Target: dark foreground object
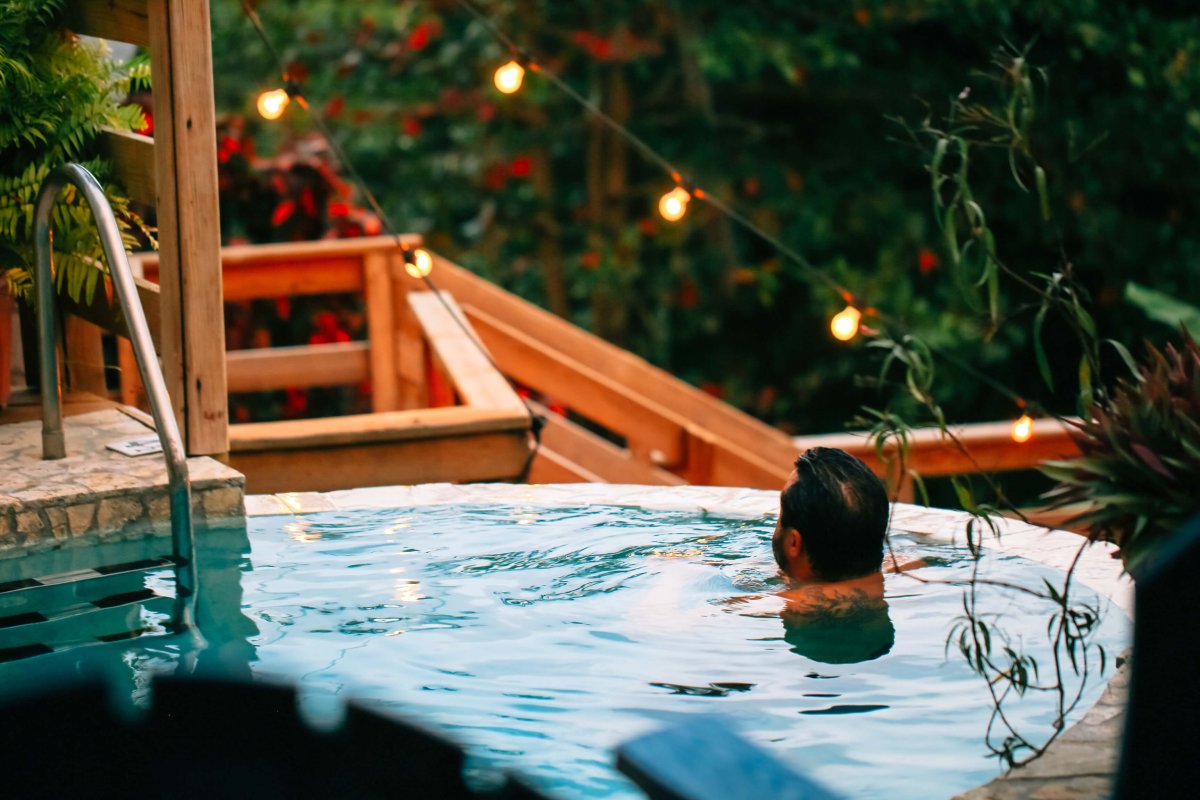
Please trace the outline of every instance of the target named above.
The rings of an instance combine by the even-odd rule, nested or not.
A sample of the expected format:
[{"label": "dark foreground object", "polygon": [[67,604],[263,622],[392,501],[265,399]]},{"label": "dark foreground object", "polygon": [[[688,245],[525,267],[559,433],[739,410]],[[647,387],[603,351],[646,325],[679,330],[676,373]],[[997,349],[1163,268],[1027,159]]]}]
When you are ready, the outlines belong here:
[{"label": "dark foreground object", "polygon": [[462,775],[464,753],[457,745],[418,727],[350,703],[342,727],[330,732],[316,732],[297,716],[294,690],[257,683],[189,678],[165,678],[153,682],[152,707],[148,712],[117,711],[102,682],[85,683],[19,699],[0,710],[0,773],[4,796],[93,798],[126,797],[216,798],[221,797],[358,798],[492,798],[496,800],[546,800],[511,778],[497,793],[478,794],[465,785]]},{"label": "dark foreground object", "polygon": [[618,749],[618,768],[638,784],[651,800],[816,800],[838,800],[838,796],[792,771],[771,756],[732,732],[719,718],[708,716],[689,716],[687,720],[673,727],[631,740]]},{"label": "dark foreground object", "polygon": [[1121,800],[1180,798],[1195,798],[1200,779],[1200,767],[1196,759],[1200,740],[1200,604],[1197,600],[1197,576],[1200,572],[1200,517],[1195,518],[1153,557],[1153,562],[1136,575],[1134,642],[1126,729],[1114,798]]}]

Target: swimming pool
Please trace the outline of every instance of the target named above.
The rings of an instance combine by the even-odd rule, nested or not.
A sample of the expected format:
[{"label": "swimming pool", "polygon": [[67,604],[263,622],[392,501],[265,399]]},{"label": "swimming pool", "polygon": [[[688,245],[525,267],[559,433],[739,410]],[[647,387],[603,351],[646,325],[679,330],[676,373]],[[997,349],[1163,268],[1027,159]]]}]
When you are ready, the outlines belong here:
[{"label": "swimming pool", "polygon": [[[950,620],[961,613],[961,589],[890,575],[886,610],[845,640],[821,630],[785,628],[769,595],[778,587],[768,544],[777,494],[737,490],[564,487],[427,487],[270,498],[248,503],[250,511],[287,513],[251,517],[248,556],[239,535],[209,537],[203,551],[201,624],[212,646],[201,658],[227,668],[299,682],[305,710],[317,722],[333,724],[346,696],[426,722],[467,746],[473,780],[484,783],[500,768],[515,768],[548,793],[563,798],[639,796],[611,767],[613,748],[622,741],[695,712],[724,714],[741,734],[848,797],[945,797],[985,781],[999,770],[981,745],[989,708],[983,684],[944,643]],[[894,517],[899,554],[931,560],[920,574],[941,579],[965,578],[970,568],[958,515],[899,508]],[[179,657],[173,645],[144,640],[121,651],[133,694],[143,690],[143,675],[170,667]],[[1044,641],[1044,611],[1020,596],[996,599],[1030,649]],[[1004,550],[988,556],[986,569],[1035,581],[1058,574],[1055,568]],[[1117,567],[1098,551],[1080,570],[1085,581],[1124,605]],[[1061,557],[1079,541],[1013,529],[1005,548],[1030,538],[1043,561]],[[1128,617],[1112,604],[1098,637],[1111,653],[1128,641]],[[1049,725],[1050,707],[1035,697],[1012,713],[1022,724]],[[1079,709],[1088,709],[1104,684],[1097,679]],[[165,571],[150,582],[170,583]]]}]

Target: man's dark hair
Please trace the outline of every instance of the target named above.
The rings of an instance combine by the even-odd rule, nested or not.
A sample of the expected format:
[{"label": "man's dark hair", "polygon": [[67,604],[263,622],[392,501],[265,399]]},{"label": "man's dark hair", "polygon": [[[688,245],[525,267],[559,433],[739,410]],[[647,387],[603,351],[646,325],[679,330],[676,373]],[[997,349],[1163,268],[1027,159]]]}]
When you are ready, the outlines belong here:
[{"label": "man's dark hair", "polygon": [[822,580],[835,581],[860,577],[879,570],[883,560],[883,543],[889,515],[889,502],[882,483],[861,460],[839,449],[817,447],[800,454],[795,463],[797,478],[781,495],[781,526],[800,531],[804,551],[816,576]]}]

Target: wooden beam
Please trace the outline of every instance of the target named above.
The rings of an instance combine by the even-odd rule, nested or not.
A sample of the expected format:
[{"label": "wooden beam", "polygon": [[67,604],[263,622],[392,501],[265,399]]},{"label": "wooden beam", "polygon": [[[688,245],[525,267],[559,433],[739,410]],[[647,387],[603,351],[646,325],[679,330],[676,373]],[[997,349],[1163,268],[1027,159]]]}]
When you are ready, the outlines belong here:
[{"label": "wooden beam", "polygon": [[375,442],[425,439],[476,433],[527,432],[530,426],[529,419],[522,415],[457,406],[444,408],[401,411],[314,419],[238,424],[230,427],[231,452],[248,452],[266,450],[298,450]]},{"label": "wooden beam", "polygon": [[222,252],[223,263],[227,266],[238,266],[248,264],[294,263],[309,260],[319,260],[343,258],[353,258],[361,261],[367,253],[395,253],[402,244],[417,247],[424,241],[419,234],[400,234],[396,236],[384,236],[254,245],[240,245],[225,247]]},{"label": "wooden beam", "polygon": [[408,302],[419,323],[430,346],[448,375],[463,403],[468,406],[525,413],[525,408],[517,394],[487,355],[483,345],[453,298],[447,292],[408,292]]},{"label": "wooden beam", "polygon": [[[129,339],[129,332],[109,278],[105,275],[102,285],[98,287],[90,303],[78,302],[65,295],[60,295],[60,302],[64,312],[77,316],[121,337]],[[154,346],[159,351],[161,338],[160,290],[157,285],[140,278],[134,278],[139,300],[143,308]]]},{"label": "wooden beam", "polygon": [[119,132],[107,129],[102,132],[100,142],[101,151],[110,159],[114,166],[119,181],[131,198],[141,203],[152,206],[157,202],[154,157],[154,140],[149,137],[134,133]]},{"label": "wooden beam", "polygon": [[[937,428],[918,429],[911,432],[906,466],[925,476],[937,476],[1034,468],[1043,461],[1077,456],[1079,452],[1065,424],[1053,419],[1041,419],[1034,422],[1033,437],[1021,445],[1011,440],[1011,422],[994,422],[955,426],[950,429],[968,450],[966,455]],[[798,452],[817,446],[841,448],[861,458],[878,473],[882,474],[885,468],[876,455],[873,445],[864,432],[798,437],[793,440]],[[884,455],[896,453],[895,445],[889,445]]]},{"label": "wooden beam", "polygon": [[356,384],[368,378],[370,346],[366,341],[229,351],[227,355],[227,384],[230,392],[253,392],[295,387],[299,388]]},{"label": "wooden beam", "polygon": [[150,53],[154,80],[155,151],[163,331],[161,347],[166,383],[176,410],[182,410],[181,428],[190,455],[224,454],[228,449],[224,327],[220,252],[215,121],[212,81],[211,36],[207,3],[193,0],[148,0]]},{"label": "wooden beam", "polygon": [[[385,485],[402,485],[436,482],[518,481],[530,453],[525,431],[481,432],[433,438],[358,443],[315,448],[304,447],[263,451],[248,451],[237,447],[230,455],[230,466],[246,475],[246,491],[252,493],[323,491]],[[231,427],[231,437],[236,443],[238,425]]]},{"label": "wooden beam", "polygon": [[67,4],[67,25],[76,33],[148,47],[150,42],[147,0],[73,0]]},{"label": "wooden beam", "polygon": [[403,272],[398,265],[392,264],[392,305],[395,336],[395,367],[398,384],[398,402],[401,409],[412,409],[430,407],[430,383],[427,377],[429,370],[427,348],[420,325],[407,301],[408,290],[404,282],[395,279],[396,275]]},{"label": "wooden beam", "polygon": [[538,451],[531,465],[527,481],[534,484],[553,483],[606,483],[599,475],[557,453],[543,445]]},{"label": "wooden beam", "polygon": [[372,410],[376,412],[400,410],[399,383],[396,365],[396,324],[392,306],[393,296],[389,267],[390,253],[372,252],[364,255],[365,305],[370,346],[370,374]]},{"label": "wooden beam", "polygon": [[[451,293],[462,306],[484,309],[495,319],[551,347],[574,361],[586,364],[598,374],[618,384],[633,388],[648,400],[673,411],[727,441],[741,443],[763,460],[789,470],[795,455],[793,446],[785,433],[750,416],[682,381],[665,371],[498,287],[441,257],[434,254],[434,277],[440,289]],[[404,275],[411,288],[420,282]]]},{"label": "wooden beam", "polygon": [[[534,410],[545,418],[545,425],[542,431],[542,448],[553,451],[563,462],[585,466],[588,472],[595,475],[600,482],[655,485],[680,485],[688,483],[675,474],[635,459],[630,452],[589,431],[565,417],[550,411],[540,404],[530,401]],[[536,458],[529,481],[534,482],[554,482],[548,479],[534,478],[540,468]]]},{"label": "wooden beam", "polygon": [[65,353],[64,366],[71,388],[76,391],[107,397],[106,375],[102,342],[102,329],[94,324],[73,315],[67,315],[65,321],[64,349]]},{"label": "wooden beam", "polygon": [[683,437],[687,422],[670,411],[642,398],[632,390],[563,355],[551,347],[500,321],[488,313],[474,307],[465,307],[465,311],[505,372],[518,381],[565,402],[584,416],[621,435],[628,441],[631,450],[668,466],[681,465],[684,456]]}]

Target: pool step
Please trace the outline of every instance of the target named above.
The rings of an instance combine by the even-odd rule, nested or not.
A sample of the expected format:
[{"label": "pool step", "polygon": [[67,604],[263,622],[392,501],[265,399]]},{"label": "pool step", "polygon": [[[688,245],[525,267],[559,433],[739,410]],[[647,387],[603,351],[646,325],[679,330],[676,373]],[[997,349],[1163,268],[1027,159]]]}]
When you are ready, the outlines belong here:
[{"label": "pool step", "polygon": [[146,631],[143,610],[167,614],[174,600],[145,586],[148,573],[174,567],[171,558],[155,557],[115,564],[74,570],[36,577],[15,577],[0,583],[0,662],[33,656],[83,644],[136,637]]}]

